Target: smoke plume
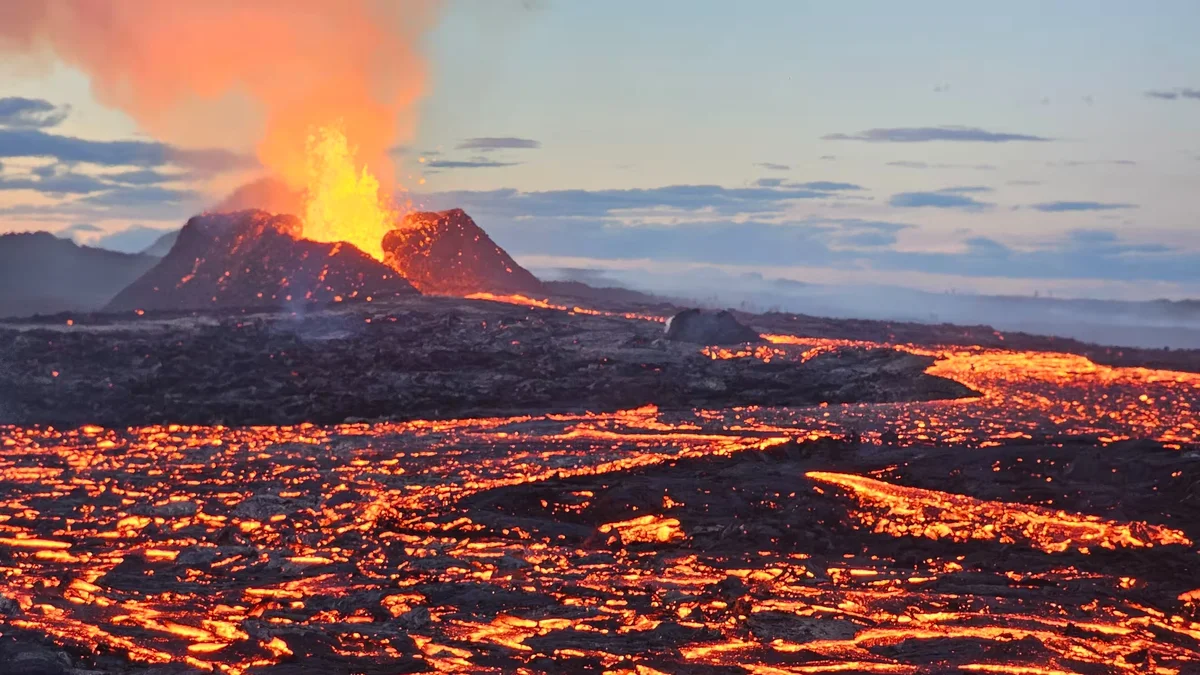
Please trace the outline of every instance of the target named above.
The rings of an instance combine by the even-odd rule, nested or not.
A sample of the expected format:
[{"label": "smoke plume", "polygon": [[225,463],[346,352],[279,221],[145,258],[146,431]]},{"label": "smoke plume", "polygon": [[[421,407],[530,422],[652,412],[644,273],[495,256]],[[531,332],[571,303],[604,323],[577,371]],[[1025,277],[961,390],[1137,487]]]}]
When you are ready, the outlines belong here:
[{"label": "smoke plume", "polygon": [[437,18],[439,2],[430,0],[221,0],[144,2],[120,0],[42,0],[0,3],[0,56],[17,55],[37,58],[52,55],[88,74],[97,100],[126,112],[149,134],[178,145],[218,144],[227,147],[252,142],[263,165],[295,186],[303,185],[306,177],[305,144],[311,128],[339,123],[358,148],[358,157],[389,185],[392,174],[387,149],[410,140],[415,131],[415,105],[425,90],[426,69],[417,43]]}]

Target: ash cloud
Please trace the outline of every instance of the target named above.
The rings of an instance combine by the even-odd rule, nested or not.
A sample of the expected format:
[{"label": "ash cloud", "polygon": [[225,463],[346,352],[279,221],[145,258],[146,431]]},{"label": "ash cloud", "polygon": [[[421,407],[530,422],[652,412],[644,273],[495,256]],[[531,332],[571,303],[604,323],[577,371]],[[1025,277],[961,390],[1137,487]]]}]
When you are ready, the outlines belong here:
[{"label": "ash cloud", "polygon": [[[0,55],[39,59],[50,56],[86,74],[97,101],[128,113],[142,129],[168,145],[154,147],[134,141],[101,147],[61,142],[50,154],[98,152],[100,161],[112,163],[116,153],[138,167],[165,164],[164,148],[174,148],[173,162],[216,171],[229,156],[216,151],[190,149],[194,146],[253,145],[262,164],[295,186],[306,181],[305,141],[313,127],[341,125],[359,149],[359,155],[386,184],[392,182],[388,147],[411,140],[416,128],[416,104],[425,92],[426,67],[419,51],[420,37],[437,21],[441,4],[435,0],[257,0],[253,2],[95,2],[91,0],[57,0],[53,2],[7,2],[0,25]],[[0,140],[0,148],[15,142],[48,144],[47,138],[8,138]]]}]

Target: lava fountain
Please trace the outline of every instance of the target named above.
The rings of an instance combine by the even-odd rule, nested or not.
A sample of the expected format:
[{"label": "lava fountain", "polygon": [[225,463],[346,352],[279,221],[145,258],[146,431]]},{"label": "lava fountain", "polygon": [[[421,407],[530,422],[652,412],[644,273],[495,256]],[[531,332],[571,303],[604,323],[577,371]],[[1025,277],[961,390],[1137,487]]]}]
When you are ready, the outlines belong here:
[{"label": "lava fountain", "polygon": [[382,239],[397,220],[379,195],[380,183],[367,166],[357,167],[355,147],[351,146],[343,130],[338,125],[313,128],[307,140],[306,157],[308,182],[305,207],[303,237],[320,242],[348,242],[378,260],[383,260]]}]

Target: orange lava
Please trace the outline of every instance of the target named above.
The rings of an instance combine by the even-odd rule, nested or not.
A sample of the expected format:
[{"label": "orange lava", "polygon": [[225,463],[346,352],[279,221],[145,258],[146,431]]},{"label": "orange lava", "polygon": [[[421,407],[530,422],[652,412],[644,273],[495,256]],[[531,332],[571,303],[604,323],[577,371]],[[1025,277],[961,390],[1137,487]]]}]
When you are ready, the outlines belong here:
[{"label": "orange lava", "polygon": [[1085,551],[1092,547],[1108,548],[1129,547],[1138,548],[1165,545],[1191,546],[1193,542],[1178,530],[1140,522],[1122,523],[1105,520],[1098,517],[1053,510],[1031,505],[987,501],[950,493],[895,485],[862,476],[824,472],[809,472],[806,476],[815,481],[847,489],[865,509],[854,514],[866,526],[877,532],[900,536],[914,536],[961,541],[972,539],[995,540],[1005,543],[1021,543],[1049,552],[1059,552],[1072,548]]},{"label": "orange lava", "polygon": [[[975,595],[937,590],[967,573],[955,555],[925,561],[915,570],[866,553],[817,562],[805,555],[755,551],[736,561],[679,546],[693,535],[675,510],[679,496],[654,495],[654,509],[596,527],[603,555],[512,526],[499,537],[455,507],[462,499],[506,486],[639,469],[677,460],[763,450],[797,440],[854,435],[865,443],[982,448],[1013,441],[1086,433],[1102,443],[1145,437],[1181,446],[1198,442],[1193,404],[1200,393],[1200,375],[1099,365],[1072,355],[897,346],[936,359],[928,373],[961,381],[982,395],[958,401],[781,409],[700,410],[667,414],[651,406],[618,412],[357,424],[235,428],[169,425],[117,430],[88,426],[76,430],[0,427],[0,592],[22,610],[3,622],[90,649],[110,649],[143,663],[176,663],[233,675],[292,659],[304,645],[280,631],[324,630],[339,655],[375,661],[397,657],[395,622],[402,621],[425,666],[441,672],[485,672],[498,653],[529,663],[534,657],[593,658],[609,673],[665,672],[639,656],[605,651],[612,635],[654,642],[663,630],[691,630],[702,636],[677,651],[688,664],[736,667],[748,673],[929,672],[888,651],[890,647],[957,638],[1008,651],[1009,659],[978,658],[957,667],[965,671],[1052,675],[1077,671],[1070,664],[1123,671],[1172,673],[1200,661],[1200,622],[1143,605],[1134,576],[1101,580],[1112,588],[1081,610],[1009,592]],[[1046,553],[1193,546],[1184,532],[1164,526],[911,487],[848,473],[810,472],[807,488],[838,490],[854,501],[850,520],[878,533],[935,539],[952,549],[971,539],[1007,543]],[[439,588],[478,584],[499,592],[546,594],[568,615],[548,616],[513,609],[470,620],[433,598]],[[740,349],[705,348],[708,358],[793,360],[864,343],[769,335],[771,346]],[[1084,574],[1063,563],[1050,569],[1010,571],[1012,583],[1068,584]],[[785,617],[812,632],[764,639],[747,628]],[[715,600],[699,593],[730,580],[758,588],[753,596]],[[170,579],[170,586],[121,584],[119,571],[150,567],[146,580]],[[569,516],[587,508],[594,495],[580,490],[559,506]],[[538,641],[565,635],[589,638],[546,655]],[[477,297],[565,311],[581,311],[525,297]],[[1197,590],[1178,595],[1178,602],[1195,606]],[[1043,651],[1023,656],[1027,643]]]}]

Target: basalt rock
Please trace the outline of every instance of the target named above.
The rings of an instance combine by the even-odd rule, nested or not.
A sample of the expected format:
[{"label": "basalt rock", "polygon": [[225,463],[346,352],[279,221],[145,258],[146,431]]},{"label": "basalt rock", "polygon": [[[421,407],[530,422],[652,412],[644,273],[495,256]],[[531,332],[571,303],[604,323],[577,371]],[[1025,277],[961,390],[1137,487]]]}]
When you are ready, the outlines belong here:
[{"label": "basalt rock", "polygon": [[531,273],[522,267],[460,208],[441,212],[421,212],[409,214],[405,219],[403,226],[388,233],[382,241],[386,263],[400,272],[423,293],[466,295],[482,292],[501,293],[537,293],[543,291],[541,282]]},{"label": "basalt rock", "polygon": [[378,299],[418,294],[401,275],[351,245],[343,243],[322,243],[301,239],[302,224],[294,215],[273,215],[257,209],[195,216],[183,227],[173,248],[159,263],[119,293],[106,307],[107,311],[160,310],[286,306],[370,297]]},{"label": "basalt rock", "polygon": [[668,319],[665,336],[669,340],[709,345],[713,345],[764,342],[763,338],[755,331],[738,321],[730,312],[723,310],[714,312],[697,309],[686,309]]}]

